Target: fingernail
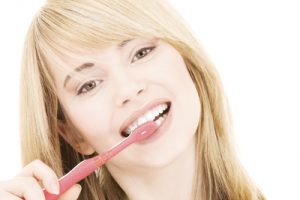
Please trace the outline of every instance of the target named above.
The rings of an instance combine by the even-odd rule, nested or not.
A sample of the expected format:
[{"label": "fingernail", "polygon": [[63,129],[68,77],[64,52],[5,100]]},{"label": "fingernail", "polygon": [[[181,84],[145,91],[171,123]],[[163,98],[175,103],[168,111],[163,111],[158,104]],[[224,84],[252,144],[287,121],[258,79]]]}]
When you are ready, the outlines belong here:
[{"label": "fingernail", "polygon": [[78,188],[78,192],[79,191],[77,196],[76,199],[78,198],[80,194],[82,189],[81,185],[77,184],[76,187]]},{"label": "fingernail", "polygon": [[48,192],[52,192],[50,193],[54,194],[58,195],[59,193],[59,186],[58,182],[54,181],[56,182],[52,182],[50,185],[50,191]]}]

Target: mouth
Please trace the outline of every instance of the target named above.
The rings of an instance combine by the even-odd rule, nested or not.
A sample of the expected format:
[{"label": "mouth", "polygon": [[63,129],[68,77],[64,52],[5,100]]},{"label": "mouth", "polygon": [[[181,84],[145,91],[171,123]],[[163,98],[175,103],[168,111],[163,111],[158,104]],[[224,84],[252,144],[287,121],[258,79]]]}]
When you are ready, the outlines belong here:
[{"label": "mouth", "polygon": [[122,129],[121,134],[123,137],[127,137],[137,128],[143,124],[149,122],[149,121],[153,121],[157,124],[158,128],[163,122],[166,118],[170,110],[171,106],[171,102],[163,102],[159,104],[150,109],[143,114],[141,115],[137,118],[131,123],[129,125]]}]

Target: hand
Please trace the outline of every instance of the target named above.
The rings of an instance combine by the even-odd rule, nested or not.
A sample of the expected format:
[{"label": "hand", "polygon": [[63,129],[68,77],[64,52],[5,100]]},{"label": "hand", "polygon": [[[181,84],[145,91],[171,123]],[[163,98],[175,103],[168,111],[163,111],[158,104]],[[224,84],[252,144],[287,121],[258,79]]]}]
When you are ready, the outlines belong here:
[{"label": "hand", "polygon": [[[40,160],[36,160],[26,165],[18,175],[11,179],[6,181],[0,181],[0,199],[11,200],[23,200],[21,199],[30,200],[45,200],[43,189],[39,182],[41,182],[45,189],[50,193],[55,194],[59,194],[59,188],[58,179],[56,175],[52,169]],[[58,200],[73,200],[77,199],[79,195],[82,187],[78,184],[76,184],[73,186],[61,196]]]}]

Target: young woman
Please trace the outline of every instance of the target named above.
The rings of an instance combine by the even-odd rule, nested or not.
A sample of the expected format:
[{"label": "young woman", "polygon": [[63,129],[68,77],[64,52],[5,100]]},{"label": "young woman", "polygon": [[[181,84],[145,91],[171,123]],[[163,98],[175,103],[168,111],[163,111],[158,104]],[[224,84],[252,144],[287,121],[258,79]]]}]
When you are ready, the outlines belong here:
[{"label": "young woman", "polygon": [[29,29],[25,44],[22,71],[21,115],[22,149],[24,168],[15,178],[0,183],[0,198],[12,200],[19,199],[44,199],[42,187],[52,193],[59,193],[57,178],[68,172],[81,161],[104,151],[125,138],[130,131],[146,121],[158,120],[159,127],[155,134],[145,141],[131,145],[107,163],[98,171],[67,191],[59,200],[65,199],[148,200],[248,200],[265,199],[260,191],[251,181],[239,163],[235,153],[231,136],[230,115],[220,80],[214,67],[183,20],[167,1],[161,0],[143,1],[119,0],[49,0],[35,16]]}]

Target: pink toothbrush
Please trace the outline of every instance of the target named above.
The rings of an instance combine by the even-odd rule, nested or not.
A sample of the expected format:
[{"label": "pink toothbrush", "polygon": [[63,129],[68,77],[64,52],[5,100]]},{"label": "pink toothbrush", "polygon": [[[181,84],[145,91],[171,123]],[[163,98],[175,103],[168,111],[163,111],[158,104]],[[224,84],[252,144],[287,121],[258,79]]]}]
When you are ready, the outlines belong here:
[{"label": "pink toothbrush", "polygon": [[65,175],[59,179],[60,189],[60,194],[56,195],[49,193],[44,189],[44,193],[46,200],[54,200],[58,199],[60,195],[61,195],[72,186],[88,176],[92,173],[98,168],[104,164],[110,159],[132,143],[141,141],[148,138],[151,134],[152,135],[157,128],[156,122],[148,122],[136,129],[126,138],[119,143],[109,149],[101,154],[89,159],[85,160],[81,162],[77,165],[69,172]]}]

